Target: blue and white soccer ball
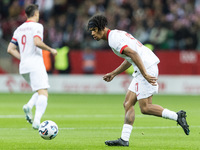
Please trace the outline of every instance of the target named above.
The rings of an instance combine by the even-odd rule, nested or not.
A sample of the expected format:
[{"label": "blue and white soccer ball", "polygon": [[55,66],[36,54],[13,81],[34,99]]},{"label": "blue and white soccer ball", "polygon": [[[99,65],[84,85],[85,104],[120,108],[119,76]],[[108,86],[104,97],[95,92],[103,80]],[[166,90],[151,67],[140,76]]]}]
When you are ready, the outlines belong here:
[{"label": "blue and white soccer ball", "polygon": [[46,140],[50,140],[55,138],[57,136],[58,132],[58,127],[56,123],[50,120],[45,120],[47,121],[42,122],[39,127],[39,133],[42,138]]}]

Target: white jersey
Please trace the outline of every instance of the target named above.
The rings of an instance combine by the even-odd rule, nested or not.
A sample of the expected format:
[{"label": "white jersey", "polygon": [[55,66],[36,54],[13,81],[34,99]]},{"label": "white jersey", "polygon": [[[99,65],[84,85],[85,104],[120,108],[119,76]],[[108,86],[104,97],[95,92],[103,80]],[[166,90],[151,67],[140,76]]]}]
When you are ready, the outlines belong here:
[{"label": "white jersey", "polygon": [[124,49],[124,48],[128,47],[137,52],[141,58],[146,69],[155,64],[158,64],[160,61],[156,55],[148,48],[146,47],[136,39],[130,34],[124,31],[116,30],[109,30],[107,34],[108,38],[108,43],[111,48],[116,55],[125,59],[130,63],[133,65],[134,70],[138,70],[139,71],[138,67],[135,64],[130,57],[127,56],[123,54],[122,53]]},{"label": "white jersey", "polygon": [[20,74],[24,74],[27,73],[41,69],[43,69],[45,68],[43,60],[42,51],[43,50],[35,46],[34,41],[34,37],[39,37],[42,41],[43,39],[43,25],[42,25],[39,23],[34,22],[30,21],[26,21],[26,22],[19,26],[15,31],[11,41],[13,43],[19,47],[20,55],[20,63],[19,70]]}]

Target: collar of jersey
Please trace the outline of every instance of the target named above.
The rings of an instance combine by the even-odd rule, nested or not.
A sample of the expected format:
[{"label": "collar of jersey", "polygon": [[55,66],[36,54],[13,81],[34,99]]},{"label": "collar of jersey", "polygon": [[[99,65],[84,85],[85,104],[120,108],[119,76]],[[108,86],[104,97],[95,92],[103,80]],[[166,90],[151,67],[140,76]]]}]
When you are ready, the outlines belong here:
[{"label": "collar of jersey", "polygon": [[24,23],[33,22],[35,21],[29,20]]},{"label": "collar of jersey", "polygon": [[111,30],[109,29],[107,32],[107,39],[108,41],[108,36]]}]

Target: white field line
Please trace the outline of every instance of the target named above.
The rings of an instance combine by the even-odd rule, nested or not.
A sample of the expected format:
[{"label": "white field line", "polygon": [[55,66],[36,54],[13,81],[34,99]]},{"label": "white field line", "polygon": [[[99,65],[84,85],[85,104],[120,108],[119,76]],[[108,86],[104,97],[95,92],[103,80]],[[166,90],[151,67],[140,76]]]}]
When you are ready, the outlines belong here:
[{"label": "white field line", "polygon": [[[122,129],[122,127],[80,127],[76,128],[58,128],[61,130],[111,130]],[[180,128],[180,126],[158,126],[154,127],[133,127],[133,131],[135,129],[163,129],[176,128]],[[200,126],[190,126],[190,128],[200,128]]]},{"label": "white field line", "polygon": [[[59,130],[115,130],[122,129],[122,127],[70,127],[66,128],[59,128]],[[153,127],[133,127],[133,131],[135,129],[169,129],[178,128],[182,128],[179,126],[157,126]],[[29,128],[0,128],[0,130],[28,130],[32,129],[31,127]],[[190,130],[192,128],[200,128],[200,126],[190,126]]]},{"label": "white field line", "polygon": [[[104,114],[106,115],[46,115],[43,117],[54,118],[89,118],[93,117],[102,118],[108,118],[119,117],[123,118],[125,116],[121,115],[108,115]],[[122,129],[122,127],[75,127],[71,127],[69,128],[58,128],[61,130],[109,130]],[[154,127],[133,127],[133,129],[161,129],[174,128],[178,128],[181,126],[156,126]],[[0,115],[0,119],[13,118],[25,118],[25,115]],[[0,128],[1,129],[16,129],[25,130],[29,130],[29,128]],[[136,115],[136,119],[137,118],[147,117],[146,115]],[[200,126],[190,126],[190,128],[200,128]],[[151,116],[147,116],[149,117],[151,117]]]},{"label": "white field line", "polygon": [[[110,114],[106,115],[107,114],[103,115],[44,115],[44,117],[49,118],[90,118],[94,117],[99,118],[107,118],[120,117],[124,117],[124,115],[108,115]],[[0,115],[0,118],[23,118],[26,116],[24,115]],[[137,118],[147,117],[145,115],[136,115]]]}]

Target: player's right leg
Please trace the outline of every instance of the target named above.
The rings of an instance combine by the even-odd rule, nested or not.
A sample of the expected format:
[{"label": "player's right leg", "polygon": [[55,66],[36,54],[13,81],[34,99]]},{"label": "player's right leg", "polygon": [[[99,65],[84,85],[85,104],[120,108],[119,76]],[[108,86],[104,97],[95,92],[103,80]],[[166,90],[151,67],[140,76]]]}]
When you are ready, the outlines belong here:
[{"label": "player's right leg", "polygon": [[189,125],[187,124],[186,117],[186,112],[182,110],[178,112],[177,111],[178,119],[177,117],[177,122],[183,129],[186,135],[189,135],[190,130],[189,129]]},{"label": "player's right leg", "polygon": [[105,144],[109,146],[129,146],[129,141],[130,135],[132,131],[132,126],[134,122],[135,118],[135,115],[134,106],[137,101],[136,94],[133,92],[129,90],[127,91],[129,92],[127,92],[125,100],[123,106],[124,104],[125,114],[125,118],[123,127],[122,131],[121,136],[119,139],[115,140],[106,141]]},{"label": "player's right leg", "polygon": [[[157,116],[177,121],[178,124],[182,127],[186,134],[187,136],[189,133],[189,127],[186,121],[186,113],[181,111],[177,113],[173,111],[166,109],[165,109],[161,106],[154,104],[152,104],[152,96],[153,94],[158,92],[158,86],[153,86],[150,84],[148,82],[143,76],[139,75],[135,78],[137,78],[138,84],[138,92],[140,93],[138,97],[139,105],[142,113],[144,114]],[[158,77],[158,69],[157,65],[154,65],[147,70],[147,71],[149,74],[153,76]]]},{"label": "player's right leg", "polygon": [[35,113],[34,120],[32,125],[33,129],[38,129],[40,124],[41,118],[45,111],[47,106],[48,92],[47,88],[48,89],[50,87],[48,81],[48,76],[44,67],[43,69],[35,71],[30,73],[31,86],[33,91],[37,91],[38,94],[37,101],[35,104],[36,108]]},{"label": "player's right leg", "polygon": [[38,90],[38,99],[36,103],[36,108],[34,120],[32,125],[33,129],[38,129],[41,121],[41,119],[45,111],[47,106],[48,94],[48,93],[47,89],[40,89],[42,90]]},{"label": "player's right leg", "polygon": [[150,97],[142,99],[139,100],[139,105],[142,113],[144,114],[157,116],[177,121],[177,122],[183,129],[186,135],[189,135],[190,130],[189,129],[189,125],[187,124],[186,117],[186,112],[182,110],[176,113],[176,112],[169,110],[165,108],[165,109],[161,106],[153,104],[152,103],[152,96],[150,96]]}]

